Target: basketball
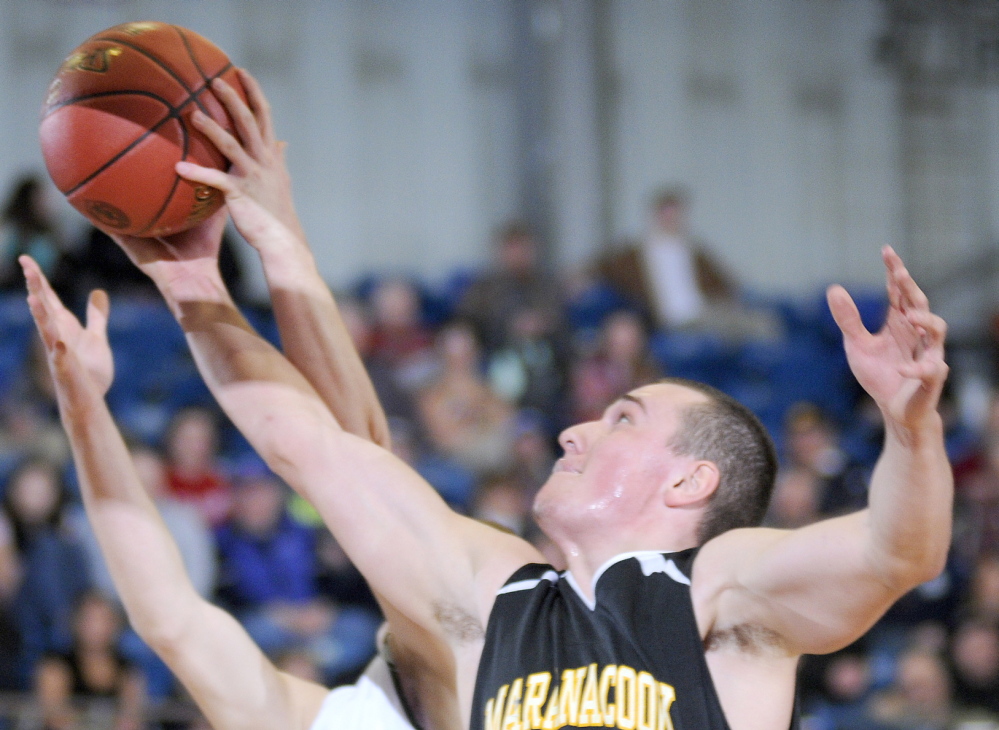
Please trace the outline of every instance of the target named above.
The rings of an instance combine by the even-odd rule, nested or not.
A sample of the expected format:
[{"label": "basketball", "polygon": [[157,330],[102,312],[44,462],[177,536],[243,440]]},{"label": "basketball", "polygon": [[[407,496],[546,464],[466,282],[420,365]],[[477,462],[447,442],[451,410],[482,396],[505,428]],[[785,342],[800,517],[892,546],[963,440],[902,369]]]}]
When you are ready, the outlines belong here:
[{"label": "basketball", "polygon": [[216,211],[224,201],[219,190],[184,180],[174,172],[175,163],[182,160],[226,170],[229,162],[190,122],[190,115],[198,108],[232,133],[232,121],[209,87],[213,79],[221,77],[246,99],[235,68],[221,49],[191,30],[161,22],[134,22],[113,27],[88,38],[66,58],[48,89],[39,130],[42,153],[52,181],[73,206],[97,226],[110,232],[148,237],[166,236],[192,227]]}]

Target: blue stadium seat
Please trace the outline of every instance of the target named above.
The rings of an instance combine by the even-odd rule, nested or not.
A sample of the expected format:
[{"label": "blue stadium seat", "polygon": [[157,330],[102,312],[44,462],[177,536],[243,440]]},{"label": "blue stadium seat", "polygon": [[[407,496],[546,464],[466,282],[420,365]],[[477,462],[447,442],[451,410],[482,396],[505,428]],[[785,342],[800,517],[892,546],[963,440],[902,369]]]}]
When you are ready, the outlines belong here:
[{"label": "blue stadium seat", "polygon": [[730,379],[732,371],[736,364],[735,357],[736,351],[733,346],[715,335],[699,333],[679,332],[656,332],[649,340],[650,351],[667,375],[700,381],[719,388]]},{"label": "blue stadium seat", "polygon": [[0,295],[0,398],[7,396],[18,378],[27,359],[34,336],[34,325],[24,296],[17,294]]}]

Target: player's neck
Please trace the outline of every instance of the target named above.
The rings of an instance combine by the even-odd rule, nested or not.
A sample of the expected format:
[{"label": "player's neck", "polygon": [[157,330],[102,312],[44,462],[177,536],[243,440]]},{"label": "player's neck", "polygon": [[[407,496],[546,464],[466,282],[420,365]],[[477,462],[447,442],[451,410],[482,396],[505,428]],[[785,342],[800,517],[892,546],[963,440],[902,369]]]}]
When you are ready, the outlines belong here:
[{"label": "player's neck", "polygon": [[690,548],[697,544],[694,535],[660,535],[634,536],[625,541],[603,542],[588,545],[581,541],[560,541],[559,545],[566,560],[567,569],[571,573],[581,592],[589,599],[593,600],[594,579],[610,564],[623,555],[642,552],[674,552]]}]

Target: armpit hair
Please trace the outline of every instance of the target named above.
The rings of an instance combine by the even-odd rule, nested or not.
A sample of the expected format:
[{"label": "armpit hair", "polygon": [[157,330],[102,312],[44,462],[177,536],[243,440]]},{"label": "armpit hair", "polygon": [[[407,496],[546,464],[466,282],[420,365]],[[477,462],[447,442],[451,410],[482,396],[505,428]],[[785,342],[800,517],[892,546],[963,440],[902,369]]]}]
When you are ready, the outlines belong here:
[{"label": "armpit hair", "polygon": [[484,639],[485,631],[480,620],[476,617],[455,604],[437,603],[434,607],[434,616],[447,636],[461,643],[469,643]]},{"label": "armpit hair", "polygon": [[710,631],[703,641],[705,651],[732,649],[740,652],[757,655],[772,653],[784,647],[784,639],[776,631],[754,624],[745,623],[721,629],[714,629]]}]

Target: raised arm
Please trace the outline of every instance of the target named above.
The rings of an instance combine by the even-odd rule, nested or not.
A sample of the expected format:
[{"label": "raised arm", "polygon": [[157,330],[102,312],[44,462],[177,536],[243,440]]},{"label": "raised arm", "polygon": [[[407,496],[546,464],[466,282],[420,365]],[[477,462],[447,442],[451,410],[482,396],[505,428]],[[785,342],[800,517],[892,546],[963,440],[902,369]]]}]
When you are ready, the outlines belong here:
[{"label": "raised arm", "polygon": [[284,352],[319,394],[345,430],[388,447],[389,435],[386,418],[371,382],[341,318],[333,296],[320,275],[294,208],[290,178],[284,161],[284,143],[276,140],[269,105],[258,83],[248,72],[240,69],[240,78],[250,103],[250,107],[220,78],[213,83],[213,90],[226,107],[235,124],[237,135],[231,135],[205,114],[196,114],[192,121],[232,163],[228,172],[180,162],[177,171],[191,181],[215,187],[223,192],[236,227],[260,255]]},{"label": "raised arm", "polygon": [[235,307],[218,273],[217,252],[224,219],[218,214],[197,227],[168,241],[119,237],[119,242],[158,286],[186,334],[197,365],[218,403],[270,467],[317,508],[323,519],[376,592],[410,620],[455,644],[481,638],[496,588],[519,566],[540,558],[537,552],[526,542],[453,513],[427,483],[388,450],[344,430],[302,374],[250,327]]},{"label": "raised arm", "polygon": [[94,292],[89,302],[86,329],[63,307],[33,260],[21,257],[29,288],[29,303],[43,341],[55,383],[62,422],[69,438],[80,482],[84,506],[133,627],[165,661],[190,692],[215,728],[309,728],[327,690],[278,672],[232,617],[201,598],[189,581],[176,545],[142,485],[103,397],[112,380],[111,355],[105,332],[109,304],[104,292]]},{"label": "raised arm", "polygon": [[893,250],[883,251],[890,305],[884,328],[871,335],[862,324],[855,304],[842,287],[829,288],[828,303],[843,334],[848,361],[855,376],[881,409],[886,427],[885,444],[871,479],[868,508],[855,514],[823,521],[794,531],[747,529],[723,534],[705,546],[694,567],[699,595],[705,607],[704,624],[720,630],[741,624],[760,625],[777,634],[789,654],[829,652],[845,646],[865,632],[900,596],[943,570],[951,537],[953,477],[944,446],[942,420],[936,408],[948,370],[943,358],[946,323],[930,311],[928,301]]}]

